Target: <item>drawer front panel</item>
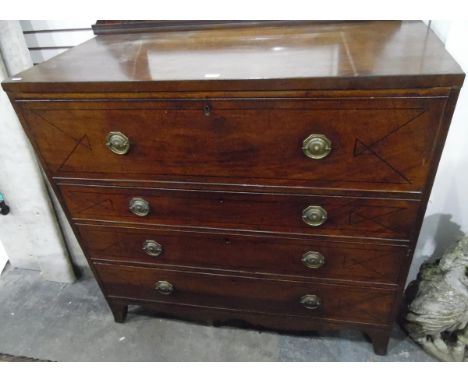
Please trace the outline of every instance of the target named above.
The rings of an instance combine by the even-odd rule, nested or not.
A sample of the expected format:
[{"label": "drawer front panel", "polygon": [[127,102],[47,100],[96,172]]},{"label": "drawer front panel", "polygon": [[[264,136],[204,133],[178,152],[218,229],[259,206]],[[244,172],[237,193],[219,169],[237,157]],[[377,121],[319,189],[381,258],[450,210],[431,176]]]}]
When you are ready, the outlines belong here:
[{"label": "drawer front panel", "polygon": [[[267,194],[248,194],[244,193],[142,189],[61,185],[61,191],[73,219],[84,219],[114,221],[177,226],[215,228],[276,232],[286,232],[310,235],[327,235],[369,237],[408,240],[411,236],[418,208],[418,202],[405,200],[310,196]],[[326,220],[321,226],[311,226],[305,223],[303,216],[310,206],[323,208],[322,212],[316,213],[315,217],[327,215]],[[147,216],[138,216],[129,210],[129,206],[134,199],[148,204],[149,212]]]},{"label": "drawer front panel", "polygon": [[[107,260],[193,267],[212,269],[223,269],[248,272],[277,274],[345,280],[377,282],[397,284],[402,264],[408,251],[407,247],[398,246],[328,242],[321,240],[281,238],[256,235],[213,234],[151,229],[139,229],[85,225],[78,224],[77,227],[88,255],[94,261],[102,259]],[[156,242],[160,247],[148,253],[148,243],[145,251],[145,244],[150,240]]]},{"label": "drawer front panel", "polygon": [[[181,304],[185,304],[280,314],[288,314],[362,322],[385,323],[389,321],[396,292],[388,289],[346,287],[329,284],[319,284],[266,279],[186,272],[139,267],[133,267],[95,263],[95,267],[108,296],[150,300]],[[314,309],[304,308],[304,296],[318,296],[320,306]]]},{"label": "drawer front panel", "polygon": [[[195,181],[216,183],[259,184],[382,190],[421,191],[425,184],[431,161],[441,113],[445,104],[445,98],[376,98],[375,99],[257,100],[160,101],[156,102],[31,102],[24,105],[29,134],[38,148],[47,168],[54,176],[67,177],[178,180],[182,177]],[[122,135],[114,135],[114,149],[126,155],[115,154],[106,143],[109,132],[121,133],[128,138],[128,147],[124,145]],[[309,157],[326,155],[321,160]]]}]

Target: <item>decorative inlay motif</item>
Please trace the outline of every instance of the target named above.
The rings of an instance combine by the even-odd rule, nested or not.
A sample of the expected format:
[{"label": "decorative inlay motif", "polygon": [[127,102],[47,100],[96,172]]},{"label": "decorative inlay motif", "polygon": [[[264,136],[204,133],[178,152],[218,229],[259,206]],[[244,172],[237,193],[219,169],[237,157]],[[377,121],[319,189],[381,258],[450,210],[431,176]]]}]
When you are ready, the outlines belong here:
[{"label": "decorative inlay motif", "polygon": [[[428,119],[414,123],[429,111],[425,107],[390,108],[370,109],[367,116],[366,109],[338,109],[342,113],[346,113],[342,117],[355,118],[357,122],[340,129],[330,126],[330,132],[335,129],[337,146],[334,152],[337,167],[330,156],[326,166],[332,170],[327,177],[322,177],[323,170],[318,167],[317,171],[303,172],[301,162],[293,163],[299,168],[298,173],[284,176],[299,181],[322,181],[326,183],[360,183],[413,185],[409,188],[421,188],[421,171],[417,170],[419,163],[412,147],[412,129],[416,129],[416,134],[427,136],[429,131],[427,127]],[[117,114],[100,114],[93,122],[93,133],[87,133],[86,127],[75,123],[73,119],[66,119],[65,110],[55,109],[28,109],[45,124],[33,134],[41,134],[43,138],[39,142],[45,146],[41,153],[53,172],[67,172],[120,174],[127,172],[122,162],[106,157],[106,164],[102,158],[96,134],[107,133],[103,125],[108,118],[117,119],[123,109],[103,109],[108,113],[114,112]],[[248,167],[248,163],[255,162],[254,154],[257,153],[263,161],[264,150],[260,142],[253,139],[244,141],[242,150],[234,147],[225,151],[218,162],[218,167],[225,163],[227,167],[230,162],[240,156],[244,158],[234,173],[224,173],[223,178],[240,178],[243,166]],[[141,161],[137,162],[131,174],[149,178],[156,174],[163,176],[182,175],[170,166],[163,166],[151,169]],[[92,118],[91,110],[75,108],[69,112],[74,113],[77,120],[87,121]],[[191,168],[190,176],[219,177],[205,172],[197,161]],[[272,179],[271,175],[266,176],[261,172],[262,162],[254,164],[250,178]],[[147,142],[138,142],[138,131],[134,130],[140,155],[149,156]],[[275,163],[267,159],[264,165],[269,170],[277,167],[280,172],[281,162]],[[154,163],[165,163],[167,157],[154,154]],[[355,171],[364,166],[375,169],[375,174]],[[315,111],[332,113],[333,109],[314,109]],[[415,149],[429,151],[430,146],[423,146]],[[54,141],[62,142],[60,147],[52,147]],[[308,113],[310,109],[296,109],[300,112]],[[224,124],[230,123],[229,115],[226,115]],[[138,128],[128,122],[129,130]],[[299,132],[304,127],[299,124],[297,128]],[[131,161],[138,161],[139,157],[134,157]],[[179,150],[185,151],[183,143]],[[63,136],[54,138],[55,133]],[[259,109],[264,111],[267,117],[266,109]],[[176,163],[173,159],[170,163]]]},{"label": "decorative inlay motif", "polygon": [[83,147],[89,151],[93,151],[87,134],[80,135],[79,137],[75,137],[65,130],[59,127],[55,124],[51,122],[42,115],[34,110],[30,110],[33,114],[45,122],[61,134],[74,142],[74,146],[72,148],[56,169],[57,172],[61,171],[63,168],[79,147]]},{"label": "decorative inlay motif", "polygon": [[427,110],[421,110],[417,115],[404,122],[403,124],[400,124],[385,135],[370,143],[365,143],[363,139],[356,137],[354,145],[353,156],[356,157],[366,154],[372,155],[376,158],[387,167],[394,173],[398,175],[405,183],[411,184],[411,180],[400,170],[381,155],[378,151],[378,146],[382,144],[390,137],[395,134],[406,126],[410,125],[414,121],[424,114]]},{"label": "decorative inlay motif", "polygon": [[359,224],[363,222],[370,221],[385,229],[394,232],[400,232],[392,227],[388,226],[388,224],[382,222],[382,218],[387,217],[390,215],[395,214],[406,209],[407,208],[401,207],[377,206],[365,206],[362,205],[357,207],[351,207],[349,211],[348,221],[350,225],[355,225]]},{"label": "decorative inlay motif", "polygon": [[375,265],[380,263],[378,260],[391,256],[391,257],[396,256],[392,253],[383,253],[385,254],[376,255],[372,257],[368,258],[364,260],[358,260],[355,258],[349,258],[345,256],[343,258],[343,263],[342,265],[344,269],[348,268],[352,269],[353,268],[360,268],[373,274],[383,278],[387,275],[381,269],[377,269]]},{"label": "decorative inlay motif", "polygon": [[372,293],[366,294],[365,299],[360,295],[356,296],[348,295],[346,300],[338,295],[334,300],[324,301],[324,308],[328,302],[330,306],[330,310],[334,310],[334,306],[340,311],[350,311],[354,312],[353,316],[362,318],[371,319],[377,322],[386,322],[389,318],[389,312],[387,312],[387,317],[382,316],[382,312],[368,308],[373,305],[380,307],[382,300],[389,300],[389,291],[378,292],[374,290]]},{"label": "decorative inlay motif", "polygon": [[[83,206],[82,206],[75,211],[73,212],[77,214],[77,215],[86,211],[91,210],[95,210],[99,211],[106,210],[110,211],[114,209],[114,207],[112,199],[106,197],[105,199],[102,199],[96,202]],[[71,195],[77,195],[72,197],[68,199],[72,201],[77,200],[83,202],[82,194],[83,193],[79,194],[75,192],[72,192],[68,194]],[[87,200],[88,202],[91,200]]]}]

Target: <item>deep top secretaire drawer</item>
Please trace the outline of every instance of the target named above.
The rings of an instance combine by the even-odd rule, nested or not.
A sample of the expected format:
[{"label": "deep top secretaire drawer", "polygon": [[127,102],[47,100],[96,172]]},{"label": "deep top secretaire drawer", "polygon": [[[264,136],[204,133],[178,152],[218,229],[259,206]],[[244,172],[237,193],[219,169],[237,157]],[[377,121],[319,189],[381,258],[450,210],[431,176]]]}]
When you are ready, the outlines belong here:
[{"label": "deep top secretaire drawer", "polygon": [[306,99],[234,99],[139,101],[114,102],[108,101],[22,102],[28,131],[50,173],[57,177],[154,180],[180,180],[213,183],[254,184],[311,187],[411,191],[421,191],[425,185],[446,99],[421,97],[377,98]]}]

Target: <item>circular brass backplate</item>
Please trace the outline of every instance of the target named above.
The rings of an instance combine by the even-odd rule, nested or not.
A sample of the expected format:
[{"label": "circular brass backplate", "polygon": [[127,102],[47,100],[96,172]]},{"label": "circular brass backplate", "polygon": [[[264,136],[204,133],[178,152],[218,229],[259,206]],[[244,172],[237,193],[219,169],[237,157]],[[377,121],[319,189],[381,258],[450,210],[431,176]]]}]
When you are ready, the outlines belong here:
[{"label": "circular brass backplate", "polygon": [[320,159],[324,158],[330,154],[332,148],[332,144],[331,140],[322,134],[312,134],[306,138],[303,142],[302,149],[305,155],[310,158],[315,159]]},{"label": "circular brass backplate", "polygon": [[320,206],[309,206],[303,210],[302,217],[303,221],[308,225],[316,227],[322,225],[327,219],[327,213],[325,209]]},{"label": "circular brass backplate", "polygon": [[142,247],[143,251],[148,255],[156,257],[161,255],[163,250],[161,244],[160,244],[154,240],[145,240]]},{"label": "circular brass backplate", "polygon": [[300,302],[306,309],[310,309],[313,310],[320,308],[321,304],[321,300],[317,295],[309,294],[301,297]]},{"label": "circular brass backplate", "polygon": [[155,289],[160,293],[165,295],[169,295],[173,293],[174,289],[174,287],[170,282],[164,281],[158,281],[155,285]]},{"label": "circular brass backplate", "polygon": [[325,263],[325,258],[321,253],[314,251],[307,251],[302,257],[302,261],[306,267],[310,268],[315,269],[321,268]]},{"label": "circular brass backplate", "polygon": [[143,217],[148,215],[150,211],[150,207],[148,202],[144,199],[143,198],[135,197],[130,200],[129,205],[129,210],[135,215]]},{"label": "circular brass backplate", "polygon": [[120,132],[109,132],[106,138],[106,146],[114,153],[121,155],[127,154],[130,148],[130,144],[129,140],[127,136]]}]

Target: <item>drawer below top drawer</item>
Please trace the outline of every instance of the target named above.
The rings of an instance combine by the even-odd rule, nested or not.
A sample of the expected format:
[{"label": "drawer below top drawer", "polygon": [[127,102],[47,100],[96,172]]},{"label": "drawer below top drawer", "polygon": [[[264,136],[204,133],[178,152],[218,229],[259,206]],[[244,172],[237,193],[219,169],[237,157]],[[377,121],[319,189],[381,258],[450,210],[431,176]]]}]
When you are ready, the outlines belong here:
[{"label": "drawer below top drawer", "polygon": [[385,289],[354,287],[268,279],[187,272],[95,263],[95,268],[108,296],[157,301],[169,303],[184,304],[287,315],[295,315],[380,324],[389,323],[397,291]]},{"label": "drawer below top drawer", "polygon": [[400,270],[408,252],[408,247],[398,246],[356,243],[331,242],[322,240],[286,238],[262,235],[247,235],[203,233],[186,231],[176,231],[160,229],[143,229],[77,224],[82,243],[89,258],[94,261],[105,260],[140,263],[147,263],[156,265],[192,267],[270,274],[280,274],[296,276],[383,283],[396,285],[399,280]]},{"label": "drawer below top drawer", "polygon": [[69,102],[22,102],[26,129],[39,151],[45,166],[53,176],[61,177],[154,180],[171,180],[190,179],[195,182],[276,185],[386,191],[421,191],[425,186],[446,98],[411,97],[349,98],[334,99],[259,99],[92,102],[88,100]]},{"label": "drawer below top drawer", "polygon": [[419,205],[417,201],[382,199],[288,195],[256,193],[201,191],[100,187],[61,184],[60,189],[73,220],[83,219],[141,223],[176,226],[273,232],[286,232],[307,235],[328,235],[394,239],[408,241],[411,237]]}]

